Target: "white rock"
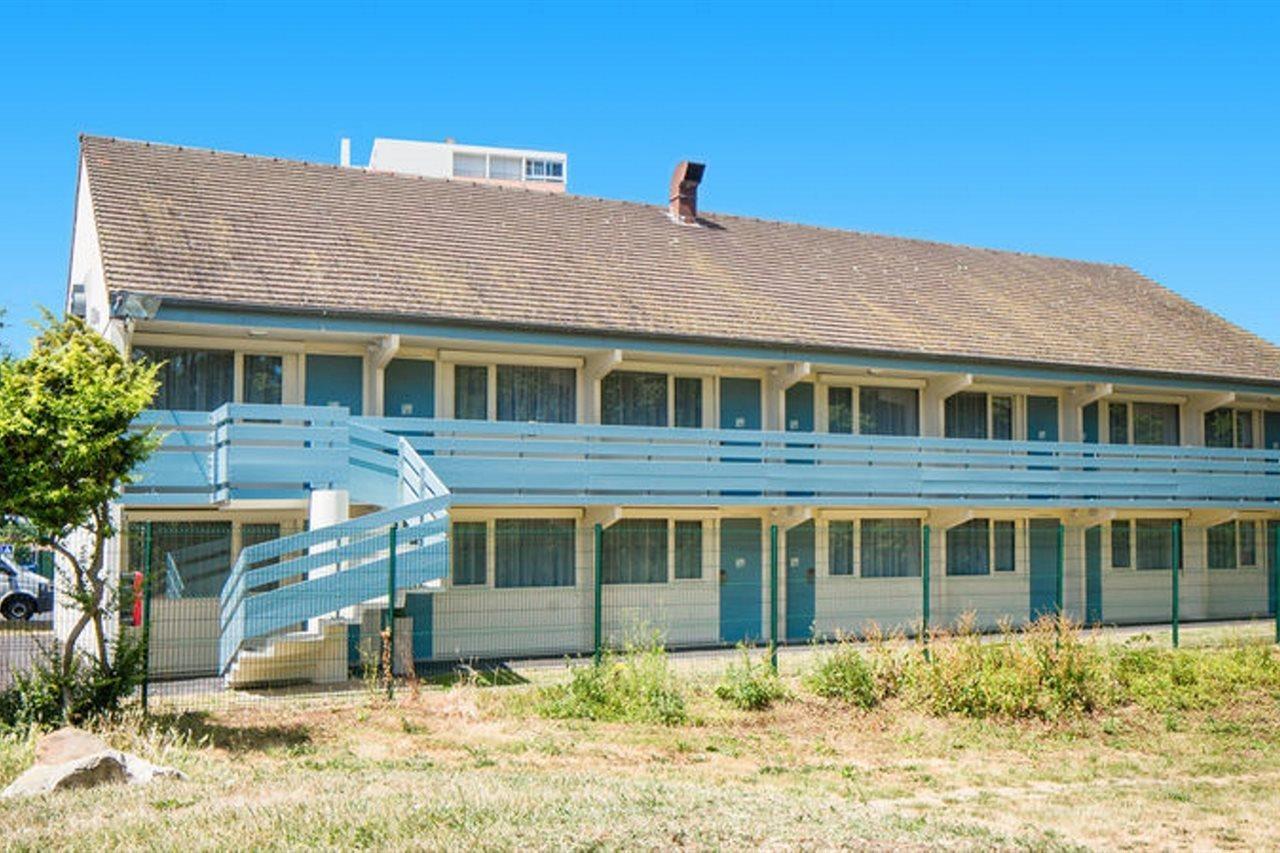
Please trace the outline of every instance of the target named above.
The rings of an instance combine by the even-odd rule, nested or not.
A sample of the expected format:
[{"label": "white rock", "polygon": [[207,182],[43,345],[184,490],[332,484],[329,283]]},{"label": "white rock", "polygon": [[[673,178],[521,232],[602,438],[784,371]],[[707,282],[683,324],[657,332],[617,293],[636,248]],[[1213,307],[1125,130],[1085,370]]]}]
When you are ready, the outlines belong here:
[{"label": "white rock", "polygon": [[69,790],[88,788],[106,784],[146,784],[160,778],[185,779],[185,775],[173,768],[154,765],[136,756],[109,749],[57,764],[36,764],[17,778],[0,794],[0,798],[27,796]]}]

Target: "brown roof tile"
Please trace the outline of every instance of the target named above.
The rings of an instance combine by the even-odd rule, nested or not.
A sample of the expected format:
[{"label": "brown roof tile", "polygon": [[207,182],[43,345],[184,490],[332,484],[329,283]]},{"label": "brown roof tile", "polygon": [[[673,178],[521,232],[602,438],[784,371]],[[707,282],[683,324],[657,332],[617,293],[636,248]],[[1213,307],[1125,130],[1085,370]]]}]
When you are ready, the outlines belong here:
[{"label": "brown roof tile", "polygon": [[696,338],[841,351],[878,352],[1222,377],[1280,382],[1280,349],[1124,267],[710,214],[701,228],[675,225],[661,207],[569,195],[559,195],[85,136],[82,145],[109,287],[185,299],[278,309],[312,309],[647,336]]}]

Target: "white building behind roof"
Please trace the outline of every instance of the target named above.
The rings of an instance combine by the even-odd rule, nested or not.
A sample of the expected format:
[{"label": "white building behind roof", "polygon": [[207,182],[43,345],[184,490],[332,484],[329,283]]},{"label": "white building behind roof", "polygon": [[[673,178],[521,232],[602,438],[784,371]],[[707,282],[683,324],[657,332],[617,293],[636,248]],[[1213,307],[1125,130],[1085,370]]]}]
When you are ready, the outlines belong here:
[{"label": "white building behind roof", "polygon": [[437,178],[457,179],[560,193],[565,192],[567,183],[567,154],[559,152],[457,144],[452,141],[432,142],[378,138],[374,142],[368,168],[373,171],[391,172]]}]

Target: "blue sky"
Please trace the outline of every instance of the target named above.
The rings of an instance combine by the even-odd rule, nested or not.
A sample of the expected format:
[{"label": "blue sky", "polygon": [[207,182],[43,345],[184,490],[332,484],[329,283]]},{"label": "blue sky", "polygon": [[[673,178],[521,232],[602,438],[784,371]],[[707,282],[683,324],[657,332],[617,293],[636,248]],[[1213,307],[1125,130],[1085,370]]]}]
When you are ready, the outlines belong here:
[{"label": "blue sky", "polygon": [[0,302],[10,313],[0,339],[23,351],[36,303],[59,306],[65,285],[79,132],[84,132],[333,162],[342,136],[350,136],[359,161],[377,135],[567,150],[571,191],[661,203],[673,163],[688,156],[709,163],[700,199],[708,210],[1128,264],[1274,342],[1280,340],[1280,300],[1277,296],[1280,211],[1280,15],[1277,5],[901,4],[514,5],[490,4],[37,4],[0,6]]}]

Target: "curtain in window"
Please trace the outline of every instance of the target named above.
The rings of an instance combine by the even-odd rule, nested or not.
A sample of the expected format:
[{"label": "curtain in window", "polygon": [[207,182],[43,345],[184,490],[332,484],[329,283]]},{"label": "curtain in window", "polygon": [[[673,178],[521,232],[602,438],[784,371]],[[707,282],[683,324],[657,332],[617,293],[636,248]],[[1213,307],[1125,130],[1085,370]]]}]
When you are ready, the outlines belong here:
[{"label": "curtain in window", "polygon": [[831,575],[852,575],[854,571],[854,525],[852,521],[830,521],[829,526],[829,558],[830,564],[829,571]]},{"label": "curtain in window", "polygon": [[482,585],[486,584],[487,558],[487,524],[483,522],[453,522],[451,533],[453,585],[457,586],[472,585]]},{"label": "curtain in window", "polygon": [[1236,539],[1236,527],[1234,522],[1228,522],[1212,526],[1207,529],[1208,559],[1208,568],[1213,569],[1231,569],[1236,568],[1237,562]]},{"label": "curtain in window", "polygon": [[456,365],[454,369],[454,415],[455,419],[484,420],[488,418],[488,368],[483,365]]},{"label": "curtain in window", "polygon": [[660,519],[630,519],[620,521],[604,529],[602,537],[602,570],[603,582],[607,584],[626,584],[663,583],[667,581],[668,542],[667,521]]},{"label": "curtain in window", "polygon": [[698,579],[702,577],[703,524],[699,521],[680,520],[675,522],[675,579]]},{"label": "curtain in window", "polygon": [[[173,599],[218,596],[231,570],[232,528],[231,522],[196,523],[190,522],[152,522],[152,566],[153,588],[158,595]],[[129,524],[130,541],[129,558],[131,571],[144,571],[143,523]]]},{"label": "curtain in window", "polygon": [[201,350],[149,347],[133,347],[133,357],[137,360],[146,360],[153,363],[164,362],[157,375],[160,386],[152,405],[154,409],[170,410],[211,411],[233,400],[234,366],[234,352],[227,350]]},{"label": "curtain in window", "polygon": [[243,400],[247,403],[279,405],[283,402],[283,360],[281,356],[261,355],[244,355]]},{"label": "curtain in window", "polygon": [[990,531],[988,519],[974,519],[949,529],[946,536],[947,558],[947,574],[965,576],[990,574]]},{"label": "curtain in window", "polygon": [[853,430],[853,406],[852,389],[847,387],[830,387],[828,391],[828,432],[850,434]]},{"label": "curtain in window", "polygon": [[497,420],[503,421],[557,423],[573,423],[576,419],[576,375],[574,369],[517,365],[498,365],[497,370]]},{"label": "curtain in window", "polygon": [[1012,572],[1016,570],[1016,527],[1015,522],[1007,520],[993,521],[994,547],[994,570],[998,572]]},{"label": "curtain in window", "polygon": [[495,522],[495,586],[499,588],[573,586],[574,582],[574,521],[566,519],[500,519]]},{"label": "curtain in window", "polygon": [[921,573],[921,532],[919,519],[863,519],[861,523],[861,577],[918,577]]},{"label": "curtain in window", "polygon": [[912,388],[864,387],[859,388],[859,404],[860,410],[859,425],[861,434],[875,435],[915,436],[919,434],[918,418],[919,414],[918,391]]},{"label": "curtain in window", "polygon": [[1232,410],[1227,408],[1220,408],[1205,413],[1204,418],[1205,446],[1215,448],[1230,448],[1234,446],[1234,427]]},{"label": "curtain in window", "polygon": [[1257,556],[1257,545],[1258,541],[1257,530],[1255,522],[1238,522],[1239,561],[1239,565],[1252,567],[1259,564]]},{"label": "curtain in window", "polygon": [[1008,396],[992,396],[991,401],[991,438],[997,440],[1013,440],[1013,398]]},{"label": "curtain in window", "polygon": [[1131,522],[1126,520],[1116,520],[1111,523],[1111,565],[1116,568],[1131,568]]},{"label": "curtain in window", "polygon": [[1108,403],[1108,443],[1120,445],[1129,444],[1128,425],[1128,403]]},{"label": "curtain in window", "polygon": [[604,377],[601,383],[601,423],[609,425],[666,426],[668,403],[667,395],[668,379],[667,374],[631,371],[613,371]]},{"label": "curtain in window", "polygon": [[1164,570],[1171,569],[1173,561],[1173,521],[1158,519],[1140,519],[1135,521],[1136,565],[1137,570]]},{"label": "curtain in window", "polygon": [[945,402],[945,436],[949,438],[982,439],[987,438],[987,394],[979,392],[963,392],[950,396]]},{"label": "curtain in window", "polygon": [[1134,403],[1132,407],[1133,411],[1133,433],[1134,443],[1138,445],[1156,445],[1175,446],[1179,444],[1179,407],[1175,404],[1153,403]]},{"label": "curtain in window", "polygon": [[701,428],[703,424],[702,403],[702,379],[697,377],[676,377],[674,381],[675,389],[675,426],[681,428]]},{"label": "curtain in window", "polygon": [[1253,413],[1249,411],[1236,411],[1236,418],[1235,447],[1247,449],[1254,447]]}]

